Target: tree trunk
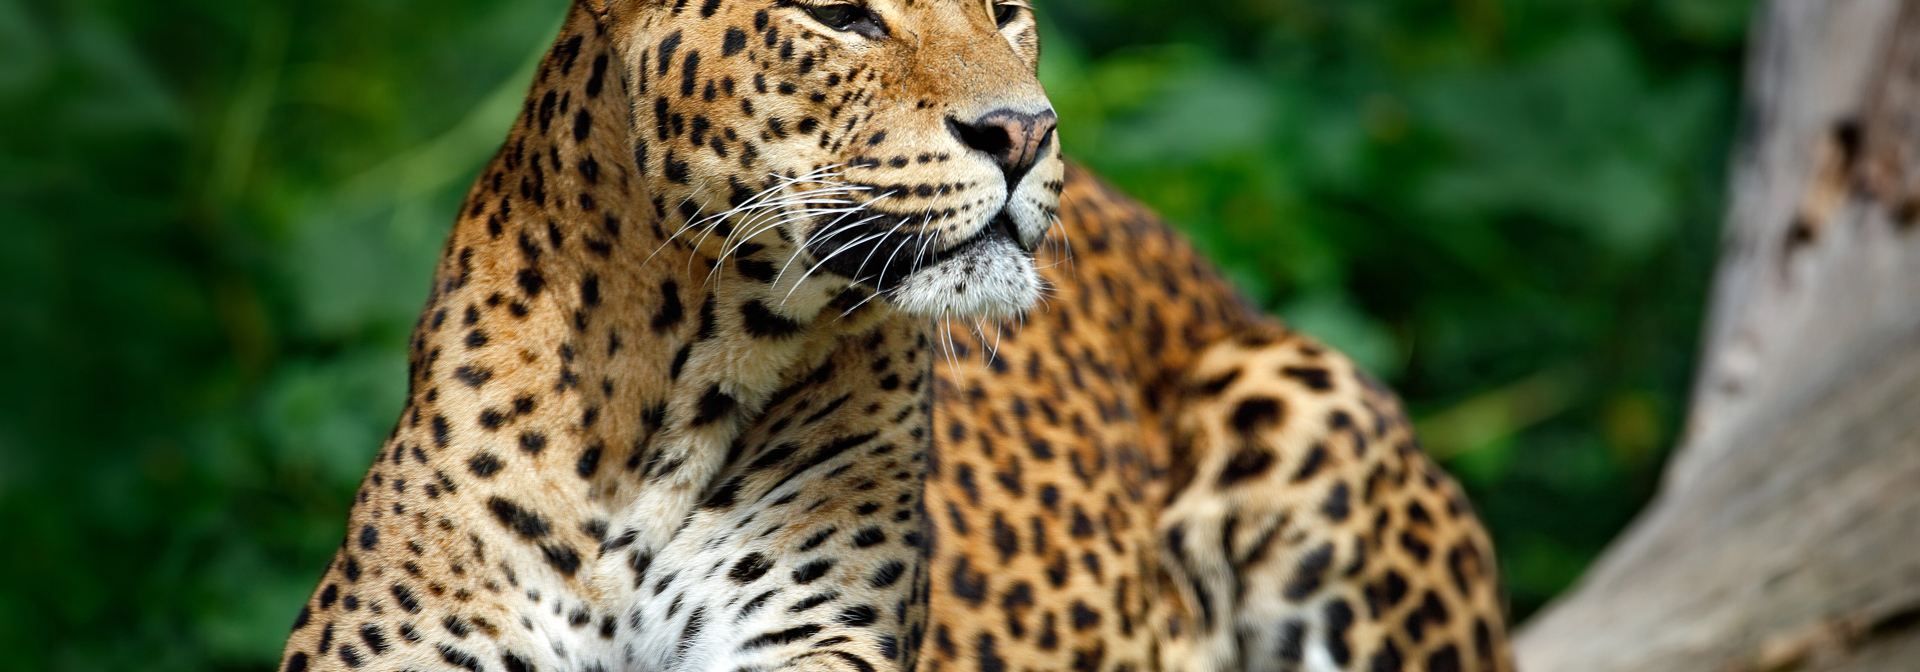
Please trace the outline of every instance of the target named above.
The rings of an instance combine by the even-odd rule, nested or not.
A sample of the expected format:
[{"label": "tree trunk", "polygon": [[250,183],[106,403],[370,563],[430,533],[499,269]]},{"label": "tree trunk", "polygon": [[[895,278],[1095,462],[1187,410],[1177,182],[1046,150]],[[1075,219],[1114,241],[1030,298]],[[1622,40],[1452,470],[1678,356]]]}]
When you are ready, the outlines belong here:
[{"label": "tree trunk", "polygon": [[1537,672],[1636,671],[1920,670],[1920,225],[1920,0],[1771,0],[1756,19],[1746,84],[1744,127],[1733,156],[1731,202],[1689,424],[1656,499],[1575,587],[1525,627],[1517,643],[1523,669]]}]

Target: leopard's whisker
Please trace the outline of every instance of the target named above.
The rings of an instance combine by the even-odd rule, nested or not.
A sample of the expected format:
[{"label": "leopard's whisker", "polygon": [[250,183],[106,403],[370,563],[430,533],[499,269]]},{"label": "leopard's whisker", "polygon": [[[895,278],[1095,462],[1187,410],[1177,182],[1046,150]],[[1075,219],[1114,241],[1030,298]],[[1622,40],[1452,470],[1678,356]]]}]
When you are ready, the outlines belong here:
[{"label": "leopard's whisker", "polygon": [[[641,262],[641,266],[645,266],[656,256],[667,247],[683,233],[692,227],[695,224],[690,220],[663,240],[660,245]],[[682,199],[676,210],[680,207],[691,201],[693,196],[691,193]]]},{"label": "leopard's whisker", "polygon": [[[795,243],[789,257],[776,276],[773,285],[778,286],[792,264],[800,255],[806,251],[805,243]],[[848,208],[832,221],[822,226],[821,230],[825,230],[836,225],[847,217],[861,211],[863,208]],[[828,235],[835,235],[840,231],[847,230],[844,227]],[[796,282],[793,287],[798,288],[800,283]]]},{"label": "leopard's whisker", "polygon": [[[813,268],[807,269],[782,300],[790,298],[794,291],[814,272],[824,266],[827,261],[852,248],[863,242],[885,235],[884,233],[876,233],[865,236],[850,243],[843,245],[817,262]],[[876,214],[842,228],[841,230],[849,230],[853,227],[884,217],[884,215]]]},{"label": "leopard's whisker", "polygon": [[[856,206],[851,208],[841,207],[828,207],[822,208],[810,207],[798,210],[785,210],[769,211],[757,214],[745,220],[736,234],[738,240],[722,250],[721,259],[731,257],[739,248],[766,232],[810,215],[852,212],[860,209]],[[809,205],[831,204],[836,205],[851,202],[840,199],[817,199],[798,203]]]},{"label": "leopard's whisker", "polygon": [[[831,222],[821,227],[822,233],[814,234],[814,238],[826,239],[859,225],[869,220],[864,220],[850,224],[829,232],[827,230],[842,221],[848,216],[868,209],[871,205],[887,198],[889,194],[883,194],[867,202],[847,209]],[[805,243],[796,243],[794,251],[776,276],[774,284],[777,286],[793,262],[805,248]],[[800,281],[793,284],[796,289],[805,279],[804,274]],[[793,293],[790,288],[789,296]]]},{"label": "leopard's whisker", "polygon": [[[870,262],[872,257],[879,250],[879,245],[875,245],[869,252],[866,258],[863,259],[856,270],[856,275],[863,275],[866,265]],[[897,232],[909,222],[910,218],[903,217],[900,222],[887,232],[881,239],[884,240]]]}]

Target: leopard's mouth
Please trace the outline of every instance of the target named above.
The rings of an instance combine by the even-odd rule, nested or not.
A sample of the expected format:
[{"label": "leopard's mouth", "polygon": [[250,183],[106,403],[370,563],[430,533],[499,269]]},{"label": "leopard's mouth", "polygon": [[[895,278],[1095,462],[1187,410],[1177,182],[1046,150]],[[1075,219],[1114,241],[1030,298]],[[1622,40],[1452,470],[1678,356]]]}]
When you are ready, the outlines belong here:
[{"label": "leopard's mouth", "polygon": [[828,234],[807,240],[806,247],[817,258],[821,269],[882,291],[897,286],[906,278],[924,269],[935,267],[993,241],[1002,241],[1029,254],[1033,251],[1020,243],[1015,224],[1005,208],[967,238],[942,247],[936,247],[942,238],[933,232],[903,231],[906,225],[919,217],[912,215],[871,211],[858,225],[830,227]]}]

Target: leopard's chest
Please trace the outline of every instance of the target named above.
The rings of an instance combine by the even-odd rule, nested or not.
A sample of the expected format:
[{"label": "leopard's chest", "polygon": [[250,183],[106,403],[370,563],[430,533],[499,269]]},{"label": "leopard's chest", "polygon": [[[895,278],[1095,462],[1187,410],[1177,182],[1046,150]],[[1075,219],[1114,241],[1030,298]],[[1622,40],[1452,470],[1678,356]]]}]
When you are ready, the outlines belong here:
[{"label": "leopard's chest", "polygon": [[868,658],[906,659],[905,633],[924,619],[915,587],[924,584],[927,537],[922,483],[930,432],[926,391],[931,379],[925,358],[908,350],[876,350],[851,341],[798,383],[779,392],[741,433],[726,464],[700,502],[665,546],[650,552],[612,532],[601,554],[617,559],[619,568],[600,578],[625,622],[614,655],[628,669],[748,669],[775,664],[821,641],[844,638],[842,649],[866,650]]}]

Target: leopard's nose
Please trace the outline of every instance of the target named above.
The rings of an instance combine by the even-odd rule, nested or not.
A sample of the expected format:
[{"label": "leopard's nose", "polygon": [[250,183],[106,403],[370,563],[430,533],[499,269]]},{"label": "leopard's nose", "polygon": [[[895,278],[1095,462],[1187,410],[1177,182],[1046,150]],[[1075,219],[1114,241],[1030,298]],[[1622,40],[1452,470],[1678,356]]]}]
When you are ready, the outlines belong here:
[{"label": "leopard's nose", "polygon": [[1046,151],[1051,143],[1057,122],[1056,114],[1050,109],[1034,114],[1003,109],[989,112],[971,121],[963,121],[949,117],[948,124],[953,133],[967,146],[990,156],[1003,171],[1010,194]]}]

